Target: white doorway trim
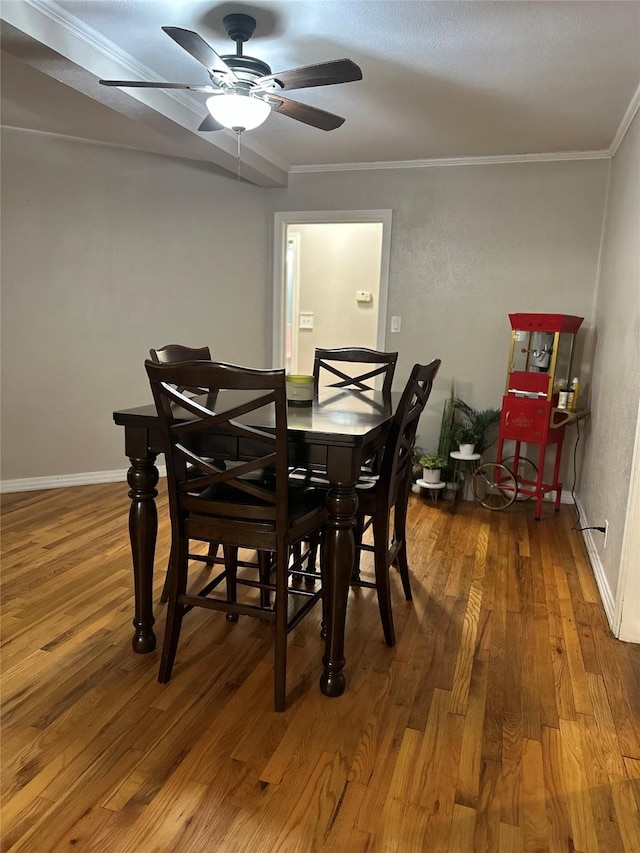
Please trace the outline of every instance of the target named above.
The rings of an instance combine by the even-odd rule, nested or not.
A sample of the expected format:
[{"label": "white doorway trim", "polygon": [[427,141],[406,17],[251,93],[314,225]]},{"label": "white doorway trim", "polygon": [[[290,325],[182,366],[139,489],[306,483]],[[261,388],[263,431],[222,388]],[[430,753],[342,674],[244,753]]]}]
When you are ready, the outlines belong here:
[{"label": "white doorway trim", "polygon": [[[291,335],[291,353],[293,357],[298,353],[299,323],[295,321],[299,313],[300,262],[300,233],[292,233],[287,235],[287,249],[291,248],[291,252],[287,251],[287,255],[285,271],[291,278],[290,282],[292,289],[292,303],[291,308],[292,312]],[[293,257],[292,269],[289,269],[291,258],[292,253]],[[283,340],[283,354],[285,349]],[[297,368],[291,372],[297,372]]]},{"label": "white doorway trim", "polygon": [[273,288],[273,320],[272,363],[274,367],[284,367],[285,300],[286,294],[286,245],[288,224],[318,224],[380,222],[383,226],[382,237],[378,321],[377,330],[377,349],[385,350],[386,335],[392,213],[391,209],[375,210],[331,211],[303,211],[275,212],[274,217]]}]

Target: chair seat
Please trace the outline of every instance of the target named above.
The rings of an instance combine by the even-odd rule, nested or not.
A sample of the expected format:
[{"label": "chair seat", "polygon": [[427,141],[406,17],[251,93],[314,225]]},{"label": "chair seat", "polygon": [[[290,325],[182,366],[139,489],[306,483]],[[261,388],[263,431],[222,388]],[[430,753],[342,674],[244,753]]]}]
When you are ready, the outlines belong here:
[{"label": "chair seat", "polygon": [[[229,511],[235,505],[242,509],[243,505],[255,507],[259,505],[267,509],[273,505],[265,501],[258,501],[254,495],[241,493],[236,489],[221,484],[208,488],[194,498],[195,503],[191,504],[193,510],[199,514],[210,516],[218,515],[215,509],[216,504],[225,503]],[[308,486],[302,487],[291,484],[288,490],[289,526],[296,526],[305,516],[324,509],[326,502],[326,492],[320,488],[315,488]],[[257,517],[253,519],[243,515],[242,520],[243,524],[252,521],[264,523],[264,519]],[[225,520],[230,517],[225,513]]]},{"label": "chair seat", "polygon": [[[310,485],[317,488],[327,489],[330,485],[330,481],[319,472],[302,468],[296,468],[290,472],[289,476],[291,485],[297,488]],[[361,472],[361,476],[356,484],[356,489],[361,490],[369,490],[374,488],[379,478],[379,475],[366,472]]]}]

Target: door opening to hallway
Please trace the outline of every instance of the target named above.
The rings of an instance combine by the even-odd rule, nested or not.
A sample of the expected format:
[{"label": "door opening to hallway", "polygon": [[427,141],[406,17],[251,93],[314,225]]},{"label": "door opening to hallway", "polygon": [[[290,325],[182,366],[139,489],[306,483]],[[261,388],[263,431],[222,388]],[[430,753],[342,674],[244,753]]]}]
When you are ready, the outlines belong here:
[{"label": "door opening to hallway", "polygon": [[274,317],[274,363],[293,373],[311,373],[315,347],[329,348],[348,346],[361,346],[377,349],[385,349],[386,312],[390,234],[390,210],[327,214],[277,214],[281,219],[276,225],[276,247]]}]

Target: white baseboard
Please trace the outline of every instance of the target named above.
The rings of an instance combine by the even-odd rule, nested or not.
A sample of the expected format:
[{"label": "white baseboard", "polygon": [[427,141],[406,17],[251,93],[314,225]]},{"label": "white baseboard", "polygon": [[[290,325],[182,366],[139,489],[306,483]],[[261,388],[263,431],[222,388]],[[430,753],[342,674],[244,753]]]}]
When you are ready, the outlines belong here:
[{"label": "white baseboard", "polygon": [[[62,488],[74,486],[87,485],[116,482],[127,482],[128,468],[118,470],[89,472],[65,475],[55,475],[51,476],[0,481],[0,493],[7,493]],[[166,476],[166,468],[163,464],[157,468],[161,476]]]},{"label": "white baseboard", "polygon": [[[615,620],[615,601],[608,583],[604,570],[595,542],[592,529],[582,531],[589,558],[592,567],[607,619],[612,632],[616,635]],[[587,518],[584,510],[578,499],[576,499],[581,518]]]}]

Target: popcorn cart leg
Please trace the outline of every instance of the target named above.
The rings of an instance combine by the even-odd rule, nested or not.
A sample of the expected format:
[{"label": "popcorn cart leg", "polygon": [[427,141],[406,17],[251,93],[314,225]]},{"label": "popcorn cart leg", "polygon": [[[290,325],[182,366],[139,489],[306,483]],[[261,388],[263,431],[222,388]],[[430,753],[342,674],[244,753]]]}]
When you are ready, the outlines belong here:
[{"label": "popcorn cart leg", "polygon": [[562,484],[558,482],[562,451],[562,446],[563,442],[562,439],[556,444],[556,452],[553,476],[553,484],[556,490],[555,507],[556,513],[560,510],[562,490]]},{"label": "popcorn cart leg", "polygon": [[538,468],[538,474],[536,486],[536,495],[535,520],[539,521],[541,517],[543,494],[543,481],[545,457],[546,446],[544,444],[540,445]]}]

